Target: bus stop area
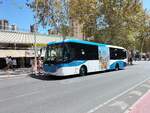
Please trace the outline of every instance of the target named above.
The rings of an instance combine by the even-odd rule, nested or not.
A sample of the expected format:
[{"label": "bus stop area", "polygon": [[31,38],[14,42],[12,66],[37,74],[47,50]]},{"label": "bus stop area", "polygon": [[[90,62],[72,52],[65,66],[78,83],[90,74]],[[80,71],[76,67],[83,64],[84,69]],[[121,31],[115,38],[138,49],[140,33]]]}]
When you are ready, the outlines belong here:
[{"label": "bus stop area", "polygon": [[[14,31],[0,30],[0,69],[4,69],[6,66],[6,58],[8,57],[12,57],[10,58],[16,61],[16,67],[19,68],[30,68],[31,66],[31,59],[32,61],[35,57],[35,50],[36,52],[36,56],[38,56],[39,52],[39,51],[42,47],[43,51],[41,57],[45,56],[44,55],[44,48],[47,44],[48,42],[52,42],[64,39],[60,36],[49,35],[43,34],[35,34],[31,32],[24,32]],[[35,44],[36,46],[36,51],[35,48]],[[72,37],[68,37],[66,38],[70,38]]]}]

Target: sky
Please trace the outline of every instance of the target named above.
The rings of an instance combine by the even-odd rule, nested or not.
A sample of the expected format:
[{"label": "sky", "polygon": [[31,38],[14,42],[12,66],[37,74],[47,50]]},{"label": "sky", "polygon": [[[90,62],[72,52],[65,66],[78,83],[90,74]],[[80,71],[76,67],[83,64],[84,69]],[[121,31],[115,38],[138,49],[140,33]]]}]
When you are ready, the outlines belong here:
[{"label": "sky", "polygon": [[[10,25],[13,24],[17,25],[19,29],[23,30],[21,31],[26,31],[30,29],[30,25],[34,24],[34,15],[33,17],[34,13],[30,10],[32,9],[27,8],[25,4],[26,2],[26,0],[0,0],[0,20],[3,19],[4,19],[8,20]],[[149,10],[150,12],[150,0],[143,0],[143,7]],[[39,25],[39,29],[38,29],[40,33],[47,33],[47,29],[49,28],[44,29],[40,26]]]},{"label": "sky", "polygon": [[143,0],[143,7],[149,11],[150,11],[150,0]]},{"label": "sky", "polygon": [[[34,14],[31,9],[30,9],[25,5],[26,1],[27,0],[0,0],[0,20],[3,19],[4,19],[8,20],[10,25],[14,24],[17,25],[18,28],[22,31],[29,31],[30,29],[30,25],[33,25],[35,23]],[[38,29],[40,33],[47,33],[47,29],[42,29],[44,28],[40,26]]]}]

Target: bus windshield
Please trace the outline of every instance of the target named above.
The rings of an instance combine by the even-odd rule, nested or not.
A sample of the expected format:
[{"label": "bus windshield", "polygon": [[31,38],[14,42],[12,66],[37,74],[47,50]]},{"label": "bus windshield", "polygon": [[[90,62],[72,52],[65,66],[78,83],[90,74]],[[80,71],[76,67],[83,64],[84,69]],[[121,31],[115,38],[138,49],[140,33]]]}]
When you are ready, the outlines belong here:
[{"label": "bus windshield", "polygon": [[64,62],[69,60],[70,58],[69,50],[67,44],[52,44],[54,45],[49,45],[47,48],[46,52],[45,61],[51,63],[59,63]]}]

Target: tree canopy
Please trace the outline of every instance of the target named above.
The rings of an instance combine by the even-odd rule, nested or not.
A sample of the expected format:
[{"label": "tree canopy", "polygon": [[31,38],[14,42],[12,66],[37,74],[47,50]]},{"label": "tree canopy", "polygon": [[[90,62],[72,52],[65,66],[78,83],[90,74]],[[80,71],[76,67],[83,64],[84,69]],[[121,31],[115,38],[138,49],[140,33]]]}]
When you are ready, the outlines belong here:
[{"label": "tree canopy", "polygon": [[85,40],[89,37],[95,37],[91,39],[93,41],[106,43],[110,44],[119,45],[128,48],[137,49],[141,51],[150,51],[150,50],[146,49],[150,47],[150,17],[149,12],[144,9],[140,0],[38,0],[32,1],[28,0],[27,3],[30,8],[36,13],[38,20],[38,22],[42,24],[43,26],[47,26],[48,25],[65,35],[69,35],[70,29],[70,19],[74,19],[79,22],[77,23],[81,25],[82,25],[82,33],[84,34]]}]

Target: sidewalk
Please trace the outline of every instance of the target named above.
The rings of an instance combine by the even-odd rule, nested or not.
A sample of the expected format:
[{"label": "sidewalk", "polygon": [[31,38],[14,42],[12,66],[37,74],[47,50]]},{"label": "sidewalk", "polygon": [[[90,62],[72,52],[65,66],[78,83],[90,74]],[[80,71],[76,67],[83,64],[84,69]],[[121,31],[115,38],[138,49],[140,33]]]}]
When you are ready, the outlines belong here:
[{"label": "sidewalk", "polygon": [[13,70],[9,70],[5,71],[4,70],[0,70],[0,78],[14,77],[21,76],[27,76],[32,73],[31,68],[17,68],[19,69],[15,69],[13,72]]}]

